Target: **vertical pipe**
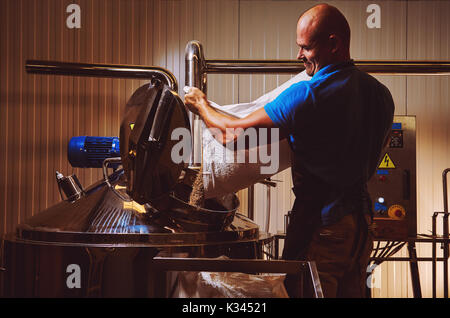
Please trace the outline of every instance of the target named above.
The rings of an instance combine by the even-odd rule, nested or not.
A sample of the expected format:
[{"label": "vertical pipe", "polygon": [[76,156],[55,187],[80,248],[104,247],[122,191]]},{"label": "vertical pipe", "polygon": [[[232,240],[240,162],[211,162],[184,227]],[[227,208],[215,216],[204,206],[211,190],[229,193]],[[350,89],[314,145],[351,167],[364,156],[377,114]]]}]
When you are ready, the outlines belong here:
[{"label": "vertical pipe", "polygon": [[443,245],[443,257],[444,257],[443,261],[444,273],[444,298],[448,298],[448,268],[449,248],[449,244],[448,240],[449,236],[449,214],[446,212],[443,217],[443,239],[444,237]]},{"label": "vertical pipe", "polygon": [[254,185],[251,185],[248,189],[248,218],[254,221],[255,221],[254,206],[254,194],[255,188],[254,190]]},{"label": "vertical pipe", "polygon": [[[265,232],[268,233],[269,233],[270,223],[270,218],[271,200],[271,185],[266,185],[266,190],[267,200],[266,205],[267,203],[266,210],[266,219]],[[270,178],[267,179],[270,181]]]},{"label": "vertical pipe", "polygon": [[436,219],[438,214],[435,212],[432,217],[432,297],[436,299]]},{"label": "vertical pipe", "polygon": [[409,260],[410,266],[411,275],[413,291],[414,298],[422,298],[421,288],[420,283],[418,265],[417,260],[417,256],[415,242],[411,241],[407,243],[407,245],[410,261]]},{"label": "vertical pipe", "polygon": [[309,268],[310,276],[312,281],[313,289],[315,294],[315,298],[324,298],[324,296],[319,276],[317,269],[316,264],[314,261],[310,261],[306,263]]},{"label": "vertical pipe", "polygon": [[[206,64],[201,43],[197,41],[191,41],[186,45],[185,52],[185,69],[186,75],[185,82],[186,86],[196,87],[206,93]],[[200,121],[198,120],[198,116],[190,112],[189,117],[191,125],[192,147],[190,162],[190,166],[197,165],[201,162],[201,130]]]},{"label": "vertical pipe", "polygon": [[450,170],[450,168],[448,168],[443,171],[443,194],[444,212],[448,213],[448,205],[447,188],[447,174]]},{"label": "vertical pipe", "polygon": [[[447,174],[450,170],[450,168],[448,168],[443,171],[443,194],[444,206],[443,229],[443,238],[447,240],[449,239],[449,218],[447,190]],[[443,241],[444,271],[444,298],[448,298],[448,267],[449,249],[449,245],[448,241]]]}]

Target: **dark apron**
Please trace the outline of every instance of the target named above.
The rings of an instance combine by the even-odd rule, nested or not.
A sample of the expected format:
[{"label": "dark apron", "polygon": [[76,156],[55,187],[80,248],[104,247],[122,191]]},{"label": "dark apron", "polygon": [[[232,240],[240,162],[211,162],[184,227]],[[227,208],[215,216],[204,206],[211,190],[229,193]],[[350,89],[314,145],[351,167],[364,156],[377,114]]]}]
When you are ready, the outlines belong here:
[{"label": "dark apron", "polygon": [[[293,190],[296,197],[292,210],[287,230],[285,243],[282,256],[283,260],[306,260],[306,254],[315,232],[322,224],[321,209],[332,200],[339,199],[333,208],[333,212],[336,222],[346,215],[352,213],[357,215],[357,224],[361,229],[368,228],[365,216],[366,213],[371,215],[371,205],[370,198],[367,192],[367,188],[365,184],[358,184],[348,189],[337,192],[328,185],[316,178],[303,176],[302,180],[293,176],[294,185]],[[285,282],[285,286],[290,297],[297,297],[300,295],[298,290],[299,284],[298,279],[291,275],[287,275]],[[355,241],[354,254],[355,260],[362,251],[356,251],[357,246],[365,246]],[[306,288],[301,292],[309,294],[310,288]],[[364,241],[367,237],[367,233],[363,237]]]}]

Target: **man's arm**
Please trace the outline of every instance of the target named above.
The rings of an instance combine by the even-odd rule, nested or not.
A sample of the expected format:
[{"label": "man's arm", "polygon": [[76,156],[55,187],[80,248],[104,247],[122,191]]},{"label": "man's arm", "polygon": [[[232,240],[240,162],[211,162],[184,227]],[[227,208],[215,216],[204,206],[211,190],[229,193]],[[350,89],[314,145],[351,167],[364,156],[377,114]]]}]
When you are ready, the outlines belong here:
[{"label": "man's arm", "polygon": [[[235,118],[221,113],[217,111],[210,106],[204,93],[198,89],[193,87],[185,97],[185,104],[190,110],[201,117],[208,128],[214,128],[219,129],[222,135],[222,140],[218,140],[224,144],[231,142],[235,142],[241,133],[248,128],[275,128],[274,124],[263,108],[261,108],[243,118]],[[280,136],[280,140],[286,137],[281,131]]]}]

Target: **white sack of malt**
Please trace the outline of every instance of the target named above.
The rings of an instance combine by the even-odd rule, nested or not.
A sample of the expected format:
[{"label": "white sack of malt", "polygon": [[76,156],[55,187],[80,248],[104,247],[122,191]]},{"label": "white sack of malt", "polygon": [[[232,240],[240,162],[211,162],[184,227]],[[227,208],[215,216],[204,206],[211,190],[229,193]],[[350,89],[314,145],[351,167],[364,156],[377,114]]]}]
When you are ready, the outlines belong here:
[{"label": "white sack of malt", "polygon": [[[257,147],[245,150],[232,150],[220,144],[202,122],[202,149],[203,171],[203,180],[205,192],[205,198],[216,197],[235,192],[248,187],[290,167],[290,162],[291,150],[286,140],[279,141],[277,140],[266,145],[257,145]],[[310,79],[310,77],[303,71],[272,91],[249,103],[244,103],[221,106],[211,101],[210,104],[218,110],[230,115],[237,117],[242,118],[271,102],[282,92],[294,83]],[[256,154],[257,162],[251,162],[251,160]],[[276,158],[277,162],[274,160],[268,161],[267,158]],[[278,152],[278,155],[272,154],[272,150]],[[267,154],[266,159],[259,154]],[[239,164],[238,159],[241,159]]]}]

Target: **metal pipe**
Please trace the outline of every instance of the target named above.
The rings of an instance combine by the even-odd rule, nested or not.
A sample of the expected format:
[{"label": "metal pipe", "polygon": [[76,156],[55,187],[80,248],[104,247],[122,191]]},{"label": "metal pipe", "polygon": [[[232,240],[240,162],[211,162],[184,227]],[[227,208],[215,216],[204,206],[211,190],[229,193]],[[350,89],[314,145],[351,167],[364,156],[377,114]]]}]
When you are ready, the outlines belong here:
[{"label": "metal pipe", "polygon": [[136,79],[151,79],[156,78],[162,81],[166,84],[173,90],[178,92],[178,85],[176,77],[169,71],[163,68],[154,66],[123,65],[107,64],[71,63],[67,62],[47,61],[37,60],[26,60],[26,71],[31,74],[45,74],[62,75],[77,76],[100,77],[121,78]]},{"label": "metal pipe", "polygon": [[200,42],[194,40],[189,42],[188,43],[185,49],[185,60],[186,62],[185,67],[186,75],[185,82],[187,86],[196,87],[203,91],[206,89],[206,67],[203,48]]},{"label": "metal pipe", "polygon": [[417,256],[416,247],[414,242],[408,242],[407,248],[408,250],[410,262],[409,261],[410,266],[411,276],[413,291],[414,298],[422,298],[421,288],[419,276],[418,261]]},{"label": "metal pipe", "polygon": [[248,189],[248,196],[247,200],[248,208],[247,214],[248,212],[248,218],[249,218],[254,221],[255,220],[254,205],[254,191],[255,193],[254,185],[251,185]]},{"label": "metal pipe", "polygon": [[258,73],[265,74],[269,73],[284,74],[292,74],[300,72],[305,69],[302,63],[297,60],[206,60],[206,67],[205,72],[213,74],[215,73],[224,74],[249,74]]},{"label": "metal pipe", "polygon": [[[378,264],[380,264],[384,261],[393,261],[410,262],[411,264],[411,257],[371,257],[370,259],[374,261],[382,261]],[[430,262],[434,259],[431,257],[418,257],[414,260],[417,262]],[[444,260],[444,258],[442,257],[437,257],[436,260],[440,262]]]},{"label": "metal pipe", "polygon": [[[206,66],[205,72],[215,74],[267,74],[271,73],[280,74],[297,74],[305,69],[303,63],[297,60],[205,60]],[[367,73],[385,75],[450,75],[450,61],[395,61],[391,60],[381,61],[372,61],[362,60],[360,61],[355,61],[355,65]]]},{"label": "metal pipe", "polygon": [[443,181],[443,194],[444,212],[449,212],[448,209],[448,202],[447,185],[447,175],[449,171],[450,173],[450,168],[448,168],[444,170],[442,175]]},{"label": "metal pipe", "polygon": [[[447,175],[450,170],[450,168],[448,168],[443,171],[443,195],[444,205],[443,228],[443,238],[448,240],[449,236],[449,216],[448,205],[447,182]],[[448,298],[448,269],[449,247],[449,242],[443,243],[444,271],[444,298]]]},{"label": "metal pipe", "polygon": [[[444,242],[446,243],[442,243],[443,247],[443,255],[444,259],[443,264],[444,270],[443,268],[444,274],[444,298],[448,298],[448,268],[449,248],[449,242]],[[445,238],[449,238],[449,214],[450,213],[446,212],[443,217],[443,237]]]},{"label": "metal pipe", "polygon": [[320,279],[315,262],[313,261],[307,263],[309,267],[310,270],[310,274],[312,278],[312,282],[315,295],[316,298],[324,298],[323,291],[320,283]]},{"label": "metal pipe", "polygon": [[[206,71],[205,60],[203,52],[203,48],[200,42],[194,40],[189,42],[186,46],[185,51],[185,85],[191,87],[196,87],[203,91],[206,95]],[[200,120],[198,120],[198,116],[191,112],[189,112],[189,118],[191,125],[192,147],[190,162],[191,167],[198,165],[201,161],[202,152],[201,151],[201,133],[197,134],[201,129]]]},{"label": "metal pipe", "polygon": [[436,229],[436,224],[438,213],[434,212],[432,218],[432,298],[436,298],[436,262],[437,264],[436,255],[436,234],[437,236]]},{"label": "metal pipe", "polygon": [[[270,232],[270,220],[271,208],[270,210],[271,204],[271,187],[270,185],[266,185],[266,194],[267,198],[266,207],[266,227],[265,232],[268,233]],[[270,182],[270,178],[271,177],[267,178]]]}]

